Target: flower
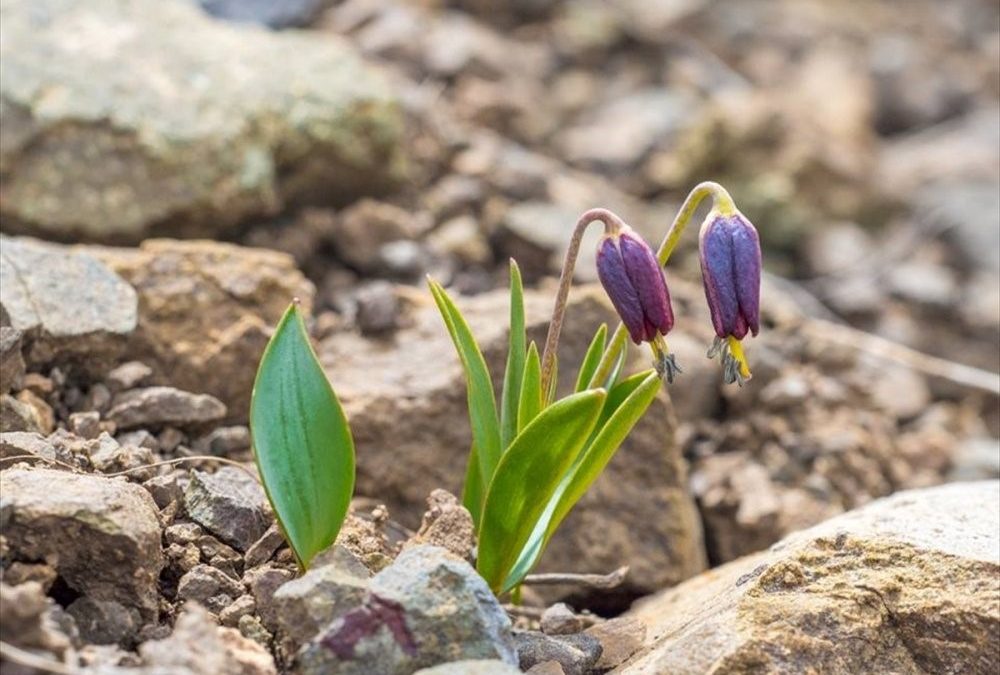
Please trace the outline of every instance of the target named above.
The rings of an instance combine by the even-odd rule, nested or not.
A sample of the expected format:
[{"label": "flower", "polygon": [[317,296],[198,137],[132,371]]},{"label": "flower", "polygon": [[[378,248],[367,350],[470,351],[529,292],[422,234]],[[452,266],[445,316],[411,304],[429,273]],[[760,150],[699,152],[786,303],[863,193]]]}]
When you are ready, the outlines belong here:
[{"label": "flower", "polygon": [[656,358],[655,365],[661,376],[672,382],[675,373],[682,372],[669,352],[664,337],[673,327],[674,319],[670,298],[663,270],[649,246],[627,224],[607,229],[598,245],[597,266],[599,279],[626,327],[634,343],[649,342]]},{"label": "flower", "polygon": [[759,331],[759,309],[761,266],[761,252],[758,234],[753,225],[734,207],[725,210],[715,209],[707,215],[700,232],[700,255],[705,293],[717,337],[708,353],[709,359],[720,354],[724,368],[724,381],[742,385],[752,377],[741,343],[749,331],[755,337]]}]

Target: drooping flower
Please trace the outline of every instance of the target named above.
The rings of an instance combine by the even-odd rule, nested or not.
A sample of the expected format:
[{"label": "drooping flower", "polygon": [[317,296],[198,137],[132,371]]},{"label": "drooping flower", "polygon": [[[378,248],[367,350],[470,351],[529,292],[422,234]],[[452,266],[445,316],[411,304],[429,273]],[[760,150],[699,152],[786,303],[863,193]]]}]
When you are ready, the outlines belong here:
[{"label": "drooping flower", "polygon": [[752,224],[735,208],[727,208],[724,212],[714,208],[707,216],[700,231],[700,255],[705,293],[716,335],[713,345],[708,353],[709,357],[721,356],[724,368],[724,381],[742,385],[752,377],[741,343],[749,331],[755,337],[759,331],[759,317],[761,266],[761,252],[758,233]]},{"label": "drooping flower", "polygon": [[664,336],[673,328],[674,316],[663,270],[649,246],[627,225],[608,229],[598,245],[597,266],[599,278],[634,343],[649,342],[656,358],[655,365],[661,376],[672,382],[675,374],[681,372],[673,355],[669,353]]}]

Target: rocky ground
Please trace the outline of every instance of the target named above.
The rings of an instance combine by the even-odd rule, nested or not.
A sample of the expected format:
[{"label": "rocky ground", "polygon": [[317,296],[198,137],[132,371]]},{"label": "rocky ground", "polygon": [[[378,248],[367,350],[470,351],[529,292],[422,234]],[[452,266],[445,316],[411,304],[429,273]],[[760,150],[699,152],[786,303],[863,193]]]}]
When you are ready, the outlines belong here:
[{"label": "rocky ground", "polygon": [[[874,2],[657,0],[653,2],[287,0],[281,3],[204,1],[162,0],[0,2],[0,546],[3,673],[560,673],[994,672],[1000,659],[1000,384],[1000,34],[993,2]],[[606,573],[628,564],[625,582],[608,591],[565,586],[530,586],[521,609],[501,606],[474,572],[471,520],[457,503],[469,437],[460,367],[421,279],[428,273],[451,286],[496,375],[505,353],[505,259],[516,256],[527,277],[528,333],[541,339],[569,226],[589,206],[613,207],[650,240],[661,238],[686,190],[708,177],[724,183],[760,230],[765,245],[764,330],[748,345],[756,376],[746,389],[727,389],[704,352],[712,337],[690,232],[668,272],[678,323],[669,340],[686,372],[659,399],[553,541],[538,571]],[[299,576],[254,473],[246,417],[256,363],[273,326],[293,296],[309,311],[318,353],[350,417],[358,450],[358,498],[338,541],[308,573]],[[596,325],[615,318],[594,278],[592,245],[586,244],[564,331],[561,360],[579,360]]]}]

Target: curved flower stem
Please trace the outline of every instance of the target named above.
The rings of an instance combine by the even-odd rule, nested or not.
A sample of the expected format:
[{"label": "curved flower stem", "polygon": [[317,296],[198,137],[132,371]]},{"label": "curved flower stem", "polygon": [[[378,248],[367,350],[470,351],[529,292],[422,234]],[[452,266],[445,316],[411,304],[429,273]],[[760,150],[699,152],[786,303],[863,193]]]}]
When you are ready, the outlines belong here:
[{"label": "curved flower stem", "polygon": [[[661,266],[665,266],[679,242],[682,235],[698,207],[705,198],[712,196],[715,208],[723,215],[730,215],[737,210],[734,203],[727,190],[716,182],[707,181],[699,184],[689,193],[657,251],[657,257]],[[589,387],[601,387],[610,373],[620,353],[626,344],[627,332],[623,324],[619,323],[611,338],[591,379]]]},{"label": "curved flower stem", "polygon": [[[547,402],[552,399],[556,354],[562,326],[566,310],[568,296],[582,239],[586,229],[593,221],[603,222],[606,233],[614,233],[626,225],[617,215],[607,209],[595,208],[587,211],[580,216],[575,227],[564,259],[557,293],[541,360],[540,391]],[[619,331],[624,329],[619,325]]]}]

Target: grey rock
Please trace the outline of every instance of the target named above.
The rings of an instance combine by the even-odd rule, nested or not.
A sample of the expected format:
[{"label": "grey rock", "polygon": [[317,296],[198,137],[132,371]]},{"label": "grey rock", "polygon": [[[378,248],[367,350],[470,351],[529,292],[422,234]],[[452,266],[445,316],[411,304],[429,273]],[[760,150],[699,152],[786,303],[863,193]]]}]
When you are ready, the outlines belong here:
[{"label": "grey rock", "polygon": [[[107,0],[80,5],[70,0],[45,0],[28,7],[15,2],[3,8],[0,75],[5,141],[0,159],[4,168],[3,218],[19,228],[56,236],[108,240],[140,240],[156,225],[171,223],[173,231],[209,237],[249,217],[274,213],[286,200],[316,198],[344,201],[394,187],[408,170],[402,144],[403,114],[386,80],[332,34],[276,33],[248,25],[226,25],[205,15],[193,3]],[[84,29],[93,39],[88,49],[73,45]],[[42,96],[57,87],[59,96]]]},{"label": "grey rock", "polygon": [[220,623],[225,626],[232,627],[237,627],[242,617],[252,615],[256,610],[256,602],[253,596],[247,594],[237,598],[227,607],[222,610],[219,614]]},{"label": "grey rock", "polygon": [[431,225],[426,218],[416,217],[408,211],[394,205],[365,198],[353,205],[340,214],[332,242],[340,258],[354,268],[369,272],[379,271],[380,266],[379,251],[385,245],[393,242],[415,239]]},{"label": "grey rock", "polygon": [[98,600],[88,597],[83,597],[76,600],[67,607],[68,614],[73,617],[81,637],[88,642],[96,644],[118,644],[126,648],[131,648],[142,625],[142,619],[139,612],[134,608],[125,606],[118,602]]},{"label": "grey rock", "polygon": [[195,543],[203,536],[204,530],[197,523],[187,522],[182,522],[170,525],[164,531],[164,540],[169,544],[179,544],[183,545]]},{"label": "grey rock", "polygon": [[272,520],[266,502],[266,497],[261,486],[244,472],[234,467],[223,467],[213,474],[197,471],[193,472],[184,496],[185,509],[191,518],[224,541],[241,551],[245,551],[265,533]]},{"label": "grey rock", "polygon": [[206,604],[212,598],[221,594],[229,595],[230,599],[241,596],[243,592],[243,585],[216,568],[203,564],[199,564],[186,573],[179,581],[177,591],[178,597],[184,600],[194,600]]},{"label": "grey rock", "polygon": [[934,307],[946,307],[952,303],[958,291],[958,285],[954,275],[950,270],[942,265],[916,260],[909,260],[893,265],[888,276],[889,285],[894,293],[905,300]]},{"label": "grey rock", "polygon": [[0,434],[0,459],[21,455],[35,455],[50,460],[56,459],[56,449],[41,434],[33,432],[5,432]]},{"label": "grey rock", "polygon": [[147,448],[151,450],[159,450],[159,446],[158,439],[147,430],[142,429],[117,434],[116,439],[122,445],[133,445]]},{"label": "grey rock", "polygon": [[577,616],[569,606],[564,603],[557,603],[545,609],[540,621],[542,631],[548,635],[567,635],[581,632],[587,625],[581,617]]},{"label": "grey rock", "polygon": [[170,387],[155,386],[127,391],[115,396],[106,418],[117,424],[120,429],[130,429],[142,426],[149,427],[157,427],[169,424],[182,427],[203,425],[223,419],[226,414],[226,406],[215,397],[205,394],[195,394]]},{"label": "grey rock", "polygon": [[69,418],[68,425],[71,432],[85,439],[93,439],[98,437],[101,433],[100,422],[100,413],[95,411],[72,413]]},{"label": "grey rock", "polygon": [[156,507],[148,493],[139,486],[124,481],[44,469],[14,469],[0,473],[0,493],[12,504],[13,512],[3,532],[14,559],[49,560],[69,587],[94,600],[117,602],[138,610],[145,621],[155,619],[158,609],[158,577],[163,564],[160,545],[161,532]]},{"label": "grey rock", "polygon": [[312,567],[300,577],[282,585],[274,594],[273,601],[283,640],[291,645],[292,652],[312,639],[327,624],[360,606],[367,594],[368,575],[358,573],[341,565],[331,563]]},{"label": "grey rock", "polygon": [[161,640],[148,641],[139,646],[138,650],[148,671],[152,674],[182,673],[186,675],[277,675],[272,656],[263,647],[245,638],[235,629],[217,626],[212,616],[204,609],[193,603],[188,603],[177,620],[170,636]]},{"label": "grey rock", "polygon": [[419,530],[404,543],[404,548],[422,545],[430,545],[442,547],[458,557],[473,562],[475,547],[475,530],[471,514],[453,494],[441,489],[435,489],[427,498],[428,509],[425,513]]},{"label": "grey rock", "polygon": [[641,649],[645,643],[646,633],[646,626],[641,622],[630,618],[619,617],[596,624],[587,629],[586,634],[597,639],[601,646],[601,657],[595,665],[596,669],[603,670],[616,668]]},{"label": "grey rock", "polygon": [[271,525],[263,535],[247,549],[244,559],[245,568],[251,568],[263,563],[270,559],[277,549],[285,543],[285,539],[276,523]]},{"label": "grey rock", "polygon": [[0,622],[3,626],[3,641],[25,650],[42,650],[60,657],[71,648],[71,636],[64,631],[56,617],[56,604],[45,593],[38,582],[27,582],[13,587],[5,582],[0,584]]},{"label": "grey rock", "polygon": [[572,635],[551,636],[535,631],[526,631],[515,634],[515,640],[519,664],[522,670],[527,670],[538,664],[550,661],[558,662],[566,675],[584,675],[590,671],[601,656],[602,649],[600,643],[596,638],[584,633]]},{"label": "grey rock", "polygon": [[248,427],[241,425],[237,426],[218,427],[194,442],[194,447],[200,452],[225,457],[250,449],[251,445],[251,439]]},{"label": "grey rock", "polygon": [[173,472],[159,476],[155,476],[146,481],[142,484],[150,493],[157,506],[162,509],[174,501],[179,501],[183,498],[183,493],[176,473]]},{"label": "grey rock", "polygon": [[[102,432],[98,438],[93,440],[89,444],[89,459],[92,466],[99,471],[109,473],[133,469],[150,464],[154,461],[152,453],[148,448],[131,445],[121,445],[106,432]],[[150,476],[152,469],[131,472],[130,476],[138,481]]]},{"label": "grey rock", "polygon": [[465,659],[497,659],[510,664],[516,663],[509,618],[483,580],[468,564],[438,547],[422,546],[403,551],[394,563],[371,579],[370,594],[363,605],[337,619],[299,653],[298,660],[301,674],[379,672],[388,675],[410,673],[422,667]]},{"label": "grey rock", "polygon": [[332,0],[198,0],[205,11],[216,17],[233,21],[261,24],[275,29],[308,26],[321,11],[332,4]]},{"label": "grey rock", "polygon": [[445,663],[416,671],[413,675],[519,675],[522,670],[501,660],[489,659],[476,659],[472,660],[463,660],[449,663]]},{"label": "grey rock", "polygon": [[250,591],[254,598],[257,609],[257,614],[263,624],[269,631],[274,632],[279,627],[279,618],[274,596],[277,590],[284,584],[292,579],[294,575],[290,570],[269,565],[263,565],[251,569],[245,572],[243,579],[245,585]]},{"label": "grey rock", "polygon": [[24,332],[27,365],[38,368],[59,364],[70,364],[92,374],[100,373],[126,347],[126,340],[136,328],[138,303],[135,291],[116,274],[95,258],[85,253],[29,239],[0,236],[0,308],[7,324]]},{"label": "grey rock", "polygon": [[129,361],[114,368],[105,376],[105,382],[111,391],[115,393],[139,387],[148,383],[153,374],[153,370],[146,364],[136,361]]},{"label": "grey rock", "polygon": [[10,326],[0,326],[0,394],[5,394],[14,390],[20,389],[25,370],[25,364],[22,352],[22,340],[23,332]]},{"label": "grey rock", "polygon": [[384,281],[377,281],[368,284],[359,289],[354,298],[357,306],[356,317],[357,326],[363,335],[382,335],[392,332],[398,326],[400,317],[400,304],[392,284]]},{"label": "grey rock", "polygon": [[0,432],[44,433],[43,426],[34,409],[29,405],[8,394],[1,394],[0,399]]}]

